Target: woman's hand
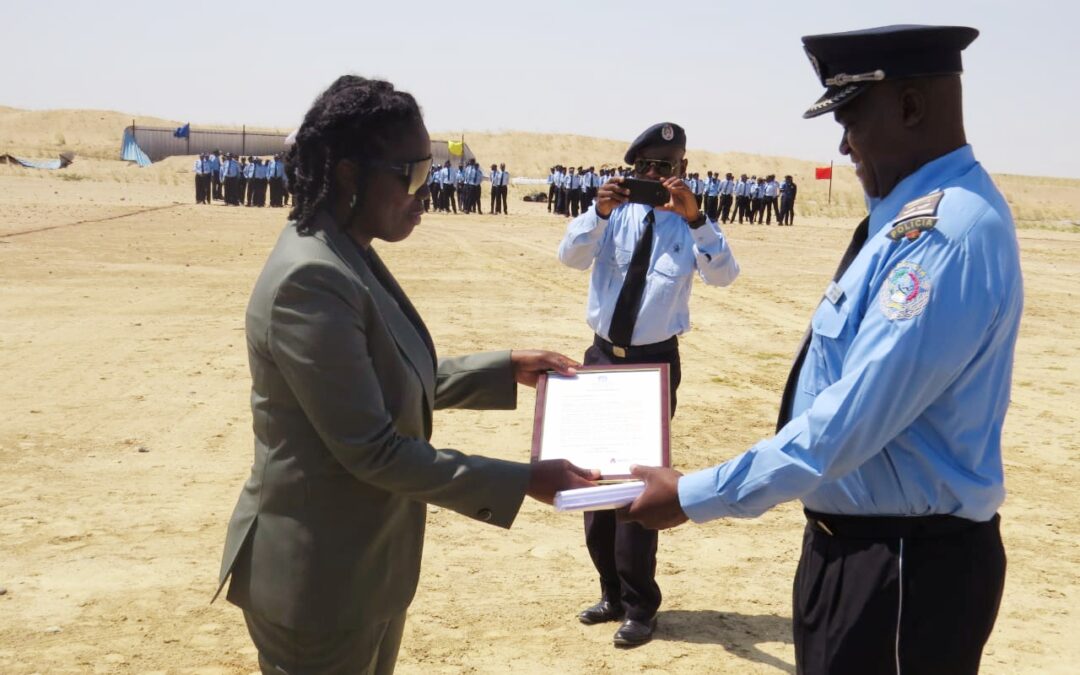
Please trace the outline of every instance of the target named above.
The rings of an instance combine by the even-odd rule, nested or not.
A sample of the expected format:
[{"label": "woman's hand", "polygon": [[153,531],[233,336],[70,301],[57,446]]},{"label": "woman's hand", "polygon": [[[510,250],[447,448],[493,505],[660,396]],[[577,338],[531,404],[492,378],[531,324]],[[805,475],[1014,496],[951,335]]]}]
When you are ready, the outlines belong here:
[{"label": "woman's hand", "polygon": [[564,490],[596,486],[593,481],[600,479],[600,472],[594,469],[590,470],[579,468],[563,458],[536,462],[532,464],[526,494],[532,498],[547,504],[552,504],[556,493]]},{"label": "woman's hand", "polygon": [[563,375],[576,375],[575,369],[580,363],[564,355],[555,352],[540,350],[511,350],[511,359],[515,379],[518,383],[535,388],[540,374],[553,370]]}]

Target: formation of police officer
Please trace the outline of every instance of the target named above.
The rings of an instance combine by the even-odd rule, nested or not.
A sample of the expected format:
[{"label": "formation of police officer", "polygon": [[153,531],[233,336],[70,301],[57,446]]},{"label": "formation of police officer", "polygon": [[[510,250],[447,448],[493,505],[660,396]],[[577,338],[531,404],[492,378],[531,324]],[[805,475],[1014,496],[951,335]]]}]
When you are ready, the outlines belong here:
[{"label": "formation of police officer", "polygon": [[[792,176],[786,176],[783,182],[777,181],[775,175],[764,176],[759,180],[758,176],[742,174],[737,181],[731,171],[721,176],[720,172],[708,171],[703,179],[699,173],[688,173],[681,176],[701,209],[712,219],[723,224],[738,222],[771,224],[774,216],[778,224],[793,225],[796,188]],[[547,180],[548,188],[547,211],[573,218],[591,206],[600,186],[615,177],[629,177],[633,175],[632,169],[622,166],[596,171],[595,167],[567,167],[559,165],[550,168]]]},{"label": "formation of police officer", "polygon": [[442,166],[433,165],[427,181],[430,195],[424,202],[425,210],[456,214],[459,209],[464,213],[472,213],[483,214],[481,203],[482,185],[485,180],[490,181],[491,191],[491,203],[489,214],[508,213],[507,201],[510,176],[504,163],[499,165],[492,164],[490,174],[485,174],[482,168],[474,158],[455,166],[447,159]]},{"label": "formation of police officer", "polygon": [[573,218],[588,209],[596,197],[600,187],[611,179],[618,176],[627,177],[632,175],[632,170],[626,167],[606,168],[597,171],[594,166],[584,167],[567,167],[560,164],[550,168],[547,182],[549,187],[547,211]]},{"label": "formation of police officer", "polygon": [[682,177],[708,216],[723,224],[730,222],[771,224],[775,215],[778,224],[793,225],[796,187],[792,176],[786,175],[783,182],[777,181],[775,175],[771,174],[759,179],[757,175],[749,176],[742,174],[737,181],[729,171],[722,178],[719,172],[708,171],[704,179],[697,172]]},{"label": "formation of police officer", "polygon": [[289,201],[283,156],[280,152],[269,159],[252,156],[238,158],[232,153],[222,154],[216,151],[202,154],[194,162],[193,171],[195,175],[196,203],[209,205],[215,200],[223,201],[227,205],[241,205],[262,207],[267,205],[267,195],[269,191],[269,207],[282,207]]}]

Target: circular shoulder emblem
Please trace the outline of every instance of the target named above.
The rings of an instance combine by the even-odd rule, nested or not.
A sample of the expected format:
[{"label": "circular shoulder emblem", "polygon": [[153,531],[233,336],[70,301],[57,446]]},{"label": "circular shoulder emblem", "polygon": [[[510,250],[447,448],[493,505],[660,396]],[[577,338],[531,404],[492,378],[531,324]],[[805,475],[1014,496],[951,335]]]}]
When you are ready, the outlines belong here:
[{"label": "circular shoulder emblem", "polygon": [[662,138],[666,141],[671,141],[674,137],[674,130],[670,124],[666,124],[662,127],[661,134]]},{"label": "circular shoulder emblem", "polygon": [[922,313],[928,303],[931,290],[930,278],[924,269],[914,262],[905,261],[896,265],[888,274],[881,288],[878,300],[882,312],[888,320],[909,319],[915,317]]}]

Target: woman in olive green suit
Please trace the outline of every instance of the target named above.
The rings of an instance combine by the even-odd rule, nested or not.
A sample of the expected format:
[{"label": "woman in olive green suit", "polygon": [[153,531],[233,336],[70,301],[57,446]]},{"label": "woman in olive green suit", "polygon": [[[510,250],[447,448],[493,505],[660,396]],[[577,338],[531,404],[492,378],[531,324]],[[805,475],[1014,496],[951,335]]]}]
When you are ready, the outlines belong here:
[{"label": "woman in olive green suit", "polygon": [[513,409],[517,383],[533,385],[543,370],[571,372],[576,363],[560,354],[537,351],[496,352],[440,360],[420,316],[370,244],[375,239],[391,242],[405,239],[421,219],[431,158],[430,141],[414,98],[385,82],[344,75],[326,90],[308,111],[285,163],[295,206],[257,282],[247,310],[246,329],[252,384],[254,463],[229,524],[220,577],[221,587],[231,575],[227,599],[241,607],[265,673],[392,673],[408,607],[415,592],[421,559],[427,502],[503,527],[510,527],[526,494],[550,502],[556,490],[589,485],[595,475],[563,462],[520,464],[431,447],[432,411],[438,408]]}]

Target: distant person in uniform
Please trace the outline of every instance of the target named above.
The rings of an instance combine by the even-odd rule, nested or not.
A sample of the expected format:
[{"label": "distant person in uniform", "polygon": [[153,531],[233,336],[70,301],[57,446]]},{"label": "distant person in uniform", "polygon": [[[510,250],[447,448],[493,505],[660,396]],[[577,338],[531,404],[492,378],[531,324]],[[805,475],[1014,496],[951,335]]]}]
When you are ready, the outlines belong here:
[{"label": "distant person in uniform", "polygon": [[771,220],[775,214],[779,224],[779,214],[777,205],[779,193],[779,185],[775,179],[775,175],[770,174],[766,177],[762,201],[762,207],[764,211],[765,225],[771,225]]},{"label": "distant person in uniform", "polygon": [[[586,319],[595,336],[584,357],[584,365],[605,364],[668,363],[670,411],[674,416],[682,370],[677,337],[690,329],[689,300],[694,277],[699,275],[706,284],[724,286],[733,282],[740,269],[717,223],[698,209],[694,195],[678,177],[686,169],[684,129],[670,122],[650,126],[629,147],[623,160],[633,165],[635,177],[661,181],[671,194],[671,202],[656,208],[630,202],[621,177],[610,180],[600,189],[595,205],[570,223],[557,253],[561,262],[578,270],[592,269]],[[656,530],[618,520],[613,510],[585,513],[586,543],[600,578],[601,601],[579,613],[581,623],[621,622],[613,638],[616,646],[630,647],[646,643],[652,638],[662,594],[655,578],[658,537]]]},{"label": "distant person in uniform", "polygon": [[[734,191],[735,201],[735,207],[738,218],[739,224],[742,224],[749,211],[749,183],[746,174],[741,174],[739,181],[736,182]],[[732,220],[734,223],[734,216]]]},{"label": "distant person in uniform", "polygon": [[195,183],[195,195],[197,204],[209,204],[209,184],[208,179],[209,164],[206,154],[201,154],[195,159],[193,168]]},{"label": "distant person in uniform", "polygon": [[256,158],[254,174],[256,198],[256,205],[259,207],[266,207],[266,201],[269,176],[269,168],[268,161],[263,158]]},{"label": "distant person in uniform", "polygon": [[237,161],[232,153],[227,153],[224,161],[222,162],[220,174],[223,185],[224,198],[227,205],[240,206],[242,196],[240,193],[240,165]]},{"label": "distant person in uniform", "polygon": [[506,168],[505,163],[500,163],[499,168],[500,175],[499,182],[499,200],[501,203],[501,211],[504,215],[508,215],[508,188],[510,180],[510,176]]},{"label": "distant person in uniform", "polygon": [[250,207],[254,196],[252,186],[254,174],[254,157],[240,158],[240,175],[238,185],[240,200],[243,204]]},{"label": "distant person in uniform", "polygon": [[551,167],[549,171],[548,182],[547,209],[549,213],[551,212],[555,203],[555,198],[558,190],[559,178],[557,171],[557,167]]},{"label": "distant person in uniform", "polygon": [[719,190],[719,216],[722,224],[727,224],[730,216],[732,220],[731,208],[733,203],[735,190],[735,182],[733,179],[733,174],[729,172],[720,183]]},{"label": "distant person in uniform", "polygon": [[787,175],[781,187],[780,210],[779,220],[781,225],[785,225],[789,226],[793,225],[794,215],[794,206],[797,193],[797,187],[791,175]]},{"label": "distant person in uniform", "polygon": [[221,169],[222,160],[220,151],[216,149],[209,155],[211,183],[212,191],[211,196],[212,200],[217,200],[222,201],[224,198],[222,190]]},{"label": "distant person in uniform", "polygon": [[647,489],[627,510],[627,517],[657,529],[725,517],[754,517],[783,502],[801,498],[807,521],[792,595],[795,666],[803,675],[886,673],[975,675],[998,612],[1007,568],[997,513],[1004,498],[1001,440],[1023,301],[1021,269],[1014,223],[1007,203],[966,141],[961,99],[961,51],[979,35],[973,28],[944,26],[891,26],[866,30],[803,37],[803,43],[825,92],[803,117],[832,113],[843,131],[839,151],[853,160],[869,206],[815,312],[785,387],[775,435],[721,465],[683,476],[669,469],[636,469]]},{"label": "distant person in uniform", "polygon": [[447,213],[457,213],[457,209],[455,193],[457,178],[457,173],[449,160],[445,160],[444,166],[439,175],[440,185],[440,190],[442,198],[442,210]]},{"label": "distant person in uniform", "polygon": [[281,153],[277,153],[273,157],[269,170],[270,207],[281,207],[283,203],[284,189],[284,164]]},{"label": "distant person in uniform", "polygon": [[494,215],[501,212],[501,203],[499,199],[499,190],[498,186],[499,176],[498,164],[492,164],[489,178],[491,186],[490,189],[490,195],[489,214]]}]

